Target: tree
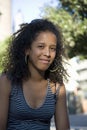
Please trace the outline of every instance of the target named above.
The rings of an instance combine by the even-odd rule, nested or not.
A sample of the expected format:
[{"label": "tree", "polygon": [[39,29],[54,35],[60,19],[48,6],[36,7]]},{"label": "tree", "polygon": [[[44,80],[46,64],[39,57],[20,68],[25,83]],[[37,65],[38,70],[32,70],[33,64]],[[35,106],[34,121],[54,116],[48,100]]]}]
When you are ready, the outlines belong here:
[{"label": "tree", "polygon": [[7,48],[10,42],[10,38],[5,39],[4,41],[0,42],[0,73],[1,73],[3,69],[3,65],[2,64],[4,60],[4,56],[6,55]]},{"label": "tree", "polygon": [[73,19],[76,23],[80,25],[78,29],[81,33],[77,33],[77,32],[76,30],[77,35],[75,35],[75,31],[72,36],[74,38],[75,44],[73,47],[72,49],[71,47],[71,52],[69,52],[69,56],[72,57],[74,55],[78,55],[82,54],[86,59],[87,57],[87,0],[73,0],[75,1],[71,0],[64,0],[66,1],[60,0],[62,4],[62,8],[68,12],[72,15]]},{"label": "tree", "polygon": [[78,55],[82,56],[86,58],[87,56],[87,39],[86,41],[87,37],[87,7],[86,9],[87,5],[87,0],[73,0],[75,1],[71,0],[72,1],[68,0],[64,0],[66,1],[60,0],[60,4],[61,6],[58,5],[57,7],[48,6],[44,7],[43,12],[44,12],[42,16],[44,18],[46,18],[52,21],[57,25],[59,25],[62,29],[62,31],[65,41],[66,52],[70,58],[71,58]]},{"label": "tree", "polygon": [[60,0],[61,4],[62,4],[62,8],[64,8],[64,10],[68,11],[70,13],[74,14],[75,20],[77,16],[78,17],[82,20],[85,20],[83,19],[87,18],[87,0],[64,0],[66,1]]}]

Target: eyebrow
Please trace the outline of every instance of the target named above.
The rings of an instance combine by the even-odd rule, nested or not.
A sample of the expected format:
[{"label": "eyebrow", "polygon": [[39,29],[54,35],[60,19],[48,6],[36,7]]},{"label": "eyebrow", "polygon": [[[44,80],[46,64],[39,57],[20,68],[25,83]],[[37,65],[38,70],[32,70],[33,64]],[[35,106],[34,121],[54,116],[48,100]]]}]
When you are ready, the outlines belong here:
[{"label": "eyebrow", "polygon": [[[58,44],[56,43],[51,43],[52,46],[56,46]],[[40,44],[45,44],[45,42],[40,42],[42,41],[36,43]]]}]

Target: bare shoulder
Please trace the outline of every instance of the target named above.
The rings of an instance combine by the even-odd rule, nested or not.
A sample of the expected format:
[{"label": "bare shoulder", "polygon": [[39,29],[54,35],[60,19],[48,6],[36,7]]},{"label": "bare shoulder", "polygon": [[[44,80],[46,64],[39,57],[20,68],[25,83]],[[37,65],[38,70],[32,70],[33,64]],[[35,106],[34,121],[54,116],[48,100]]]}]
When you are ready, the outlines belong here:
[{"label": "bare shoulder", "polygon": [[65,98],[66,96],[66,89],[64,84],[62,84],[56,83],[56,87],[57,93],[58,98]]},{"label": "bare shoulder", "polygon": [[0,94],[1,92],[9,94],[11,89],[11,85],[10,81],[5,74],[4,75],[0,75]]},{"label": "bare shoulder", "polygon": [[6,128],[7,121],[8,115],[9,101],[10,92],[11,88],[10,81],[5,74],[3,75],[1,75],[0,78],[0,130],[2,129],[3,130],[7,129]]},{"label": "bare shoulder", "polygon": [[63,84],[58,83],[60,82],[54,83],[55,82],[50,82],[50,85],[52,92],[57,94],[58,95],[62,95],[66,93],[65,85]]}]

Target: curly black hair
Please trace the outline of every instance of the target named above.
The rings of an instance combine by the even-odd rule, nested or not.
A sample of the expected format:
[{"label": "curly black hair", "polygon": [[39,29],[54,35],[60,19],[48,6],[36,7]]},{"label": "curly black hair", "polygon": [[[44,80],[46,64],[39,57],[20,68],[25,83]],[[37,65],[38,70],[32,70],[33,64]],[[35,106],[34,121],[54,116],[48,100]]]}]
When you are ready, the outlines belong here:
[{"label": "curly black hair", "polygon": [[30,74],[30,72],[28,68],[28,66],[25,61],[25,50],[31,47],[32,42],[33,42],[40,32],[47,31],[49,31],[56,35],[57,40],[56,55],[56,56],[53,62],[50,67],[46,70],[45,76],[46,80],[48,77],[51,81],[56,82],[63,83],[63,78],[66,78],[67,73],[63,65],[63,58],[62,58],[64,50],[63,46],[63,42],[61,32],[59,27],[58,26],[56,27],[52,22],[47,20],[48,19],[36,19],[28,23],[22,24],[20,29],[15,33],[13,34],[11,38],[11,42],[8,47],[7,53],[3,64],[4,68],[3,73],[4,71],[11,80],[12,81],[16,83],[22,82],[22,80],[29,78]]}]

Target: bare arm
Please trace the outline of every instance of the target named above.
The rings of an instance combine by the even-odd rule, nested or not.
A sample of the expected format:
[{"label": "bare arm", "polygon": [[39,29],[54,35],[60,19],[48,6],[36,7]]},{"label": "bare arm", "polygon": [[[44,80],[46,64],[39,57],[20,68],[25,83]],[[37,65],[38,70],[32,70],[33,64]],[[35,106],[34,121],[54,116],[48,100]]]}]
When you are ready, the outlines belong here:
[{"label": "bare arm", "polygon": [[69,130],[70,128],[69,124],[69,120],[67,111],[66,98],[66,92],[65,87],[66,86],[62,85],[59,90],[59,92],[57,96],[58,96],[57,102],[56,105],[55,118],[55,120],[56,130]]},{"label": "bare arm", "polygon": [[7,76],[0,76],[0,130],[6,130],[7,121],[8,115],[9,99],[10,89],[10,83],[6,77]]}]

